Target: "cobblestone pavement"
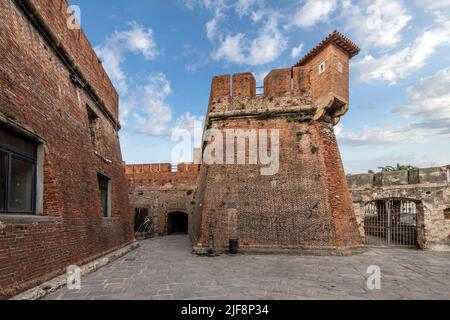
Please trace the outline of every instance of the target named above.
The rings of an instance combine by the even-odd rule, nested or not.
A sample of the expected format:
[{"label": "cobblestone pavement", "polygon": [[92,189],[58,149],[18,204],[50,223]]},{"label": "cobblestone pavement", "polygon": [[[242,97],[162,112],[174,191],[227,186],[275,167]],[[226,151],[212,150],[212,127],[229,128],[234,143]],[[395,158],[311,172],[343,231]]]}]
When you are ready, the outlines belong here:
[{"label": "cobblestone pavement", "polygon": [[[255,299],[445,299],[450,299],[450,253],[439,253],[394,249],[372,249],[361,255],[346,257],[301,256],[279,255],[224,255],[212,258],[192,256],[190,243],[187,237],[178,235],[142,241],[140,248],[94,273],[83,278],[81,290],[71,291],[65,288],[47,297],[47,299],[92,299],[96,300],[125,299],[164,299],[234,299],[238,300]],[[382,290],[367,290],[367,268],[372,265],[378,265],[382,272]]]}]

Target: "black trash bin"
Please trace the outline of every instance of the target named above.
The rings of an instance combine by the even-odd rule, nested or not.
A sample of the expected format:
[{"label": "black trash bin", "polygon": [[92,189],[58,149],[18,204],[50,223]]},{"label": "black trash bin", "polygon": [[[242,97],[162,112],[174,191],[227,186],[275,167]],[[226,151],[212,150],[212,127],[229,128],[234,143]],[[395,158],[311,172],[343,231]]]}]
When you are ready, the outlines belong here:
[{"label": "black trash bin", "polygon": [[239,245],[239,239],[237,238],[230,238],[229,241],[229,253],[232,254],[236,254],[238,253]]}]

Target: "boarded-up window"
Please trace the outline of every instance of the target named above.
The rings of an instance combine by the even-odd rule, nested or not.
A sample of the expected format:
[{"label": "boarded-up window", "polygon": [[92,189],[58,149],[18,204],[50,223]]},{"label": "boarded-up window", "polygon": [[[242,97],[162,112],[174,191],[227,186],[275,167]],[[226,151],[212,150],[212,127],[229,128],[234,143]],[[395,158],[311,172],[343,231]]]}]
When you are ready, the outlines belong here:
[{"label": "boarded-up window", "polygon": [[89,125],[89,132],[94,149],[95,150],[97,150],[99,136],[98,138],[99,122],[99,118],[97,114],[88,106],[87,105],[87,110]]}]

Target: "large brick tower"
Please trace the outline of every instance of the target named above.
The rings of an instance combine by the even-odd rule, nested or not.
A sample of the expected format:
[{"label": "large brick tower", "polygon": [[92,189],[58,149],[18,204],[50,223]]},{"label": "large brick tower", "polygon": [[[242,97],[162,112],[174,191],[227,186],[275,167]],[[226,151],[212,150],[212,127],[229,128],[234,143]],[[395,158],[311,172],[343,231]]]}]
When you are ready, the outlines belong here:
[{"label": "large brick tower", "polygon": [[[222,131],[233,129],[250,130],[268,129],[269,134],[275,130],[279,131],[279,168],[275,175],[262,175],[260,169],[264,167],[259,158],[256,164],[248,164],[250,151],[246,150],[247,164],[203,164],[200,173],[195,212],[192,220],[190,234],[194,244],[194,250],[199,253],[212,249],[221,251],[228,247],[228,239],[238,237],[243,250],[318,250],[336,252],[362,247],[362,240],[358,230],[341,158],[333,128],[348,110],[349,96],[349,60],[359,52],[359,48],[340,33],[334,31],[293,67],[271,71],[264,80],[264,95],[257,95],[255,79],[251,73],[244,73],[214,77],[207,117],[207,128]],[[211,142],[204,143],[204,151]]]}]

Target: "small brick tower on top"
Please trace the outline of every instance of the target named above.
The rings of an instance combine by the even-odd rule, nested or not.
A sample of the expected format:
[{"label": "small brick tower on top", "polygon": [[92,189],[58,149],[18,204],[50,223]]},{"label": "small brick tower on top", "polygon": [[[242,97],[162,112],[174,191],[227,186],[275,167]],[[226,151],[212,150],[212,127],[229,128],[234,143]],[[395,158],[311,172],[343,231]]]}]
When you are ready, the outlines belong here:
[{"label": "small brick tower on top", "polygon": [[[264,80],[264,95],[256,95],[255,77],[250,73],[244,73],[214,77],[207,117],[207,128],[222,131],[229,129],[279,131],[279,169],[275,175],[262,175],[260,170],[263,166],[259,159],[257,164],[203,164],[200,172],[196,202],[196,208],[191,221],[190,234],[197,252],[212,250],[221,251],[227,249],[229,238],[239,238],[241,248],[249,250],[280,249],[307,250],[344,250],[362,247],[362,243],[333,127],[348,110],[349,92],[349,60],[359,52],[359,48],[336,30],[312,50],[293,67],[271,71]],[[204,151],[211,142],[204,144]]]}]

